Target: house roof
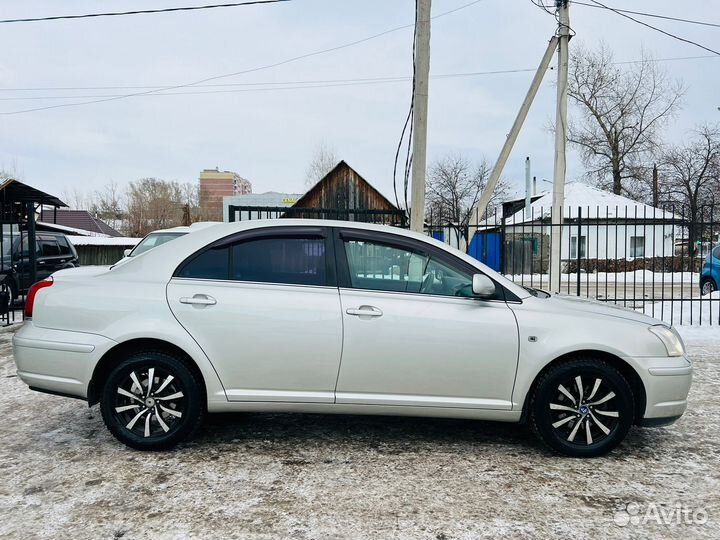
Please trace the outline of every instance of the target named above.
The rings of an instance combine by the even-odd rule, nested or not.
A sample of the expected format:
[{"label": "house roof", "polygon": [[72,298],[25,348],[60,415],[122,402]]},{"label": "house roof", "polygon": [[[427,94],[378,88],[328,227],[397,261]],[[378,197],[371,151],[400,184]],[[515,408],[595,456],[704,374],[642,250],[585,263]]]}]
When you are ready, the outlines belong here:
[{"label": "house roof", "polygon": [[68,207],[65,203],[56,197],[17,180],[13,179],[8,179],[0,182],[0,195],[5,202],[32,202],[40,204],[49,205],[56,207]]},{"label": "house roof", "polygon": [[373,186],[344,160],[340,160],[336,166],[306,192],[292,207],[303,208],[307,203],[307,201],[322,184],[334,176],[337,171],[341,168],[346,168],[353,172],[360,180],[366,184],[369,190],[376,194],[379,198],[387,203],[391,208],[396,209],[396,205],[392,202],[376,188]]},{"label": "house roof", "polygon": [[87,231],[90,233],[98,233],[114,237],[119,237],[122,235],[103,221],[95,217],[89,212],[85,210],[51,209],[43,209],[41,211],[39,220],[50,225],[55,224],[79,230]]},{"label": "house roof", "polygon": [[[582,212],[582,219],[626,219],[630,220],[639,219],[645,220],[652,219],[672,219],[676,217],[673,213],[618,195],[584,184],[575,182],[566,185],[563,212],[563,219],[577,218],[579,207]],[[518,211],[506,220],[505,224],[510,225],[550,218],[553,198],[552,192],[546,192],[530,204],[530,215],[526,217],[524,208]]]}]

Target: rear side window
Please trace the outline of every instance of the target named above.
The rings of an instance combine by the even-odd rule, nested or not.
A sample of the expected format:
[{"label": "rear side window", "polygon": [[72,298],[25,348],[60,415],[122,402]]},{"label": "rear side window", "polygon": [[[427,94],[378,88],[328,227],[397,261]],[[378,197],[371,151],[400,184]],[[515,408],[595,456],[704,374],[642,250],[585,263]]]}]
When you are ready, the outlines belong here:
[{"label": "rear side window", "polygon": [[715,247],[712,252],[713,257],[717,259],[720,259],[720,245],[719,245]]},{"label": "rear side window", "polygon": [[39,240],[41,255],[45,257],[60,256],[60,248],[57,241],[54,237],[47,237],[41,236]]},{"label": "rear side window", "polygon": [[57,242],[60,250],[60,254],[64,256],[69,256],[73,255],[72,251],[67,239],[63,236],[64,237],[57,237]]},{"label": "rear side window", "polygon": [[326,285],[328,281],[324,238],[278,237],[242,241],[209,249],[200,253],[189,261],[177,272],[176,276],[186,278],[228,280],[284,284],[311,285]]},{"label": "rear side window", "polygon": [[284,284],[323,285],[327,284],[324,238],[267,238],[238,243],[232,247],[231,279],[235,280]]},{"label": "rear side window", "polygon": [[207,249],[193,258],[182,267],[177,274],[178,277],[202,279],[208,279],[227,280],[229,276],[229,258],[230,248],[226,246]]}]

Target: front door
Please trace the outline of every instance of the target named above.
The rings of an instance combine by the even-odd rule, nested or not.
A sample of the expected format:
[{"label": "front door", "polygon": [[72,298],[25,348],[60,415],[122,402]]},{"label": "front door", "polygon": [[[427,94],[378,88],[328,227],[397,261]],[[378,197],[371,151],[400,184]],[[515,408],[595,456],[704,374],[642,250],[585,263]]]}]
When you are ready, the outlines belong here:
[{"label": "front door", "polygon": [[323,228],[294,228],[284,233],[279,229],[255,231],[217,242],[191,258],[179,268],[167,287],[168,302],[175,316],[206,353],[216,370],[231,401],[292,402],[333,403],[342,343],[342,322],[339,297],[332,258],[327,256],[332,247],[326,239]]},{"label": "front door", "polygon": [[410,239],[399,241],[395,235],[369,235],[348,230],[340,233],[337,243],[344,327],[344,344],[336,397],[336,403],[500,409],[512,409],[511,397],[518,360],[518,331],[514,315],[502,298],[483,300],[472,297],[472,275],[475,271],[464,262],[441,250],[427,249],[424,243]]}]

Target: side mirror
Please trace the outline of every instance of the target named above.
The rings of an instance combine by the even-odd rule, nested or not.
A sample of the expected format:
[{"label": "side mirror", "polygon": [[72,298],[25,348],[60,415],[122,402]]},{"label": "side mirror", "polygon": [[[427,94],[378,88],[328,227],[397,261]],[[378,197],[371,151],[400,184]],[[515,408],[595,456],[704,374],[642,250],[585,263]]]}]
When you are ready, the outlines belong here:
[{"label": "side mirror", "polygon": [[124,255],[124,257],[128,257],[132,250],[133,249],[125,249],[123,253]]},{"label": "side mirror", "polygon": [[474,274],[472,282],[472,291],[474,296],[482,298],[487,298],[493,296],[496,291],[495,285],[490,278],[483,274]]}]

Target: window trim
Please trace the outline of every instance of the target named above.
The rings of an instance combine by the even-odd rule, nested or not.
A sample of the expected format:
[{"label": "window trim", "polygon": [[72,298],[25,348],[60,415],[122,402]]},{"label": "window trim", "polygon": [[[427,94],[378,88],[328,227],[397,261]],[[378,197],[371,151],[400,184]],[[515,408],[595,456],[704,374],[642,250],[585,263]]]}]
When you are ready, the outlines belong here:
[{"label": "window trim", "polygon": [[[355,291],[363,291],[460,300],[485,301],[522,302],[519,298],[495,280],[474,266],[456,257],[437,247],[415,239],[389,233],[346,228],[336,227],[333,234],[337,265],[338,287]],[[445,263],[464,273],[487,275],[496,286],[497,295],[493,298],[462,297],[415,292],[393,291],[381,289],[364,289],[352,287],[348,260],[344,245],[345,240],[367,241],[386,245],[394,248],[407,249],[418,252],[422,255],[432,257]]]},{"label": "window trim", "polygon": [[[216,240],[189,255],[177,266],[172,275],[173,279],[200,280],[214,282],[241,283],[255,283],[280,286],[327,287],[337,287],[337,278],[333,243],[326,227],[298,226],[281,226],[279,227],[268,227],[237,232]],[[290,238],[313,239],[323,239],[325,246],[325,283],[317,285],[272,282],[274,281],[247,281],[231,279],[231,272],[233,261],[233,252],[232,248],[234,244],[274,238],[286,239]],[[218,247],[229,248],[227,273],[225,279],[215,278],[201,278],[182,276],[178,275],[185,266],[209,250]]]}]

